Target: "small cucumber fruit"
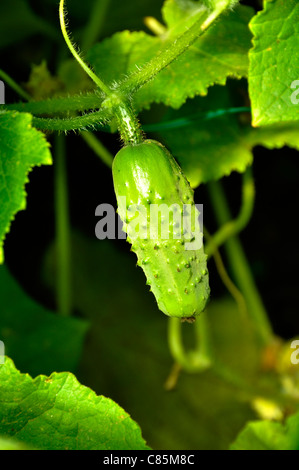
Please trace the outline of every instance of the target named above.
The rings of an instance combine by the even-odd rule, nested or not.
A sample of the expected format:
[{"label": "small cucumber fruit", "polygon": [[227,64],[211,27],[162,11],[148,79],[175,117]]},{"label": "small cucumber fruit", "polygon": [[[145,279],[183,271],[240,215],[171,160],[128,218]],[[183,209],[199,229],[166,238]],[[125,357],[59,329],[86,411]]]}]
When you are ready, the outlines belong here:
[{"label": "small cucumber fruit", "polygon": [[[117,154],[113,162],[113,178],[119,213],[133,250],[137,255],[138,263],[142,268],[160,309],[164,313],[169,316],[186,318],[195,316],[204,310],[210,293],[206,257],[204,253],[202,242],[202,236],[198,219],[199,213],[194,203],[193,192],[181,169],[167,149],[157,141],[145,139],[142,143],[123,147]],[[165,212],[170,206],[172,211]]]}]

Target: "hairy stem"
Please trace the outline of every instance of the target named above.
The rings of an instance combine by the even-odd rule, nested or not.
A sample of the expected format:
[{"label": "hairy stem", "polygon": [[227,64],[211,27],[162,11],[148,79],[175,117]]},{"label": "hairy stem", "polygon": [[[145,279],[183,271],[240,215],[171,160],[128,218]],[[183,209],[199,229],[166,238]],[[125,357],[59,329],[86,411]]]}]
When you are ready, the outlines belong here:
[{"label": "hairy stem", "polygon": [[76,50],[71,41],[67,32],[65,21],[64,0],[60,0],[59,10],[59,14],[61,29],[63,36],[68,47],[71,53],[76,60],[84,70],[89,76],[103,92],[107,96],[111,96],[112,90],[108,87],[106,85],[90,68],[83,60],[80,55]]},{"label": "hairy stem", "polygon": [[209,27],[213,22],[227,7],[227,5],[221,5],[211,13],[207,8],[205,18],[200,17],[190,28],[177,38],[164,50],[160,54],[149,61],[140,69],[133,73],[118,86],[118,90],[122,92],[125,96],[134,93],[152,79],[160,72],[175,60],[193,44]]},{"label": "hairy stem", "polygon": [[102,110],[88,114],[71,118],[66,118],[62,119],[56,118],[49,118],[51,119],[33,117],[32,122],[34,126],[38,129],[45,131],[62,131],[81,130],[85,130],[89,127],[94,129],[104,124],[111,117],[110,110]]},{"label": "hairy stem", "polygon": [[115,110],[115,114],[117,119],[118,127],[121,137],[125,145],[135,145],[141,143],[143,139],[143,134],[138,120],[135,113],[131,108],[130,105],[120,104]]},{"label": "hairy stem", "polygon": [[[59,113],[75,111],[81,111],[97,109],[101,106],[103,99],[97,91],[93,93],[89,93],[71,96],[48,99],[47,100],[33,101],[26,103],[17,103],[1,105],[0,109],[14,110],[22,112],[27,112],[36,115],[51,115]],[[23,94],[22,98],[29,99],[32,97],[25,95]]]}]

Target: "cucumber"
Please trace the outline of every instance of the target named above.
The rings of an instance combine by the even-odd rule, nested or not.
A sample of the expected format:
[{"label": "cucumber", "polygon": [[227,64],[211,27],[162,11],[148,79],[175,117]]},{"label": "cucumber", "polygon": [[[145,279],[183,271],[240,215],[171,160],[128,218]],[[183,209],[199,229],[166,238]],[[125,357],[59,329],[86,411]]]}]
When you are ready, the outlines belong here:
[{"label": "cucumber", "polygon": [[[123,223],[123,227],[127,234],[127,238],[138,258],[137,264],[142,267],[160,310],[168,316],[186,318],[193,317],[204,311],[210,292],[207,265],[207,259],[201,242],[202,236],[198,219],[199,213],[194,203],[193,192],[181,169],[169,151],[159,142],[152,140],[146,140],[139,144],[125,146],[117,154],[113,162],[113,180],[118,206],[118,212]],[[168,208],[172,208],[168,218]]]}]

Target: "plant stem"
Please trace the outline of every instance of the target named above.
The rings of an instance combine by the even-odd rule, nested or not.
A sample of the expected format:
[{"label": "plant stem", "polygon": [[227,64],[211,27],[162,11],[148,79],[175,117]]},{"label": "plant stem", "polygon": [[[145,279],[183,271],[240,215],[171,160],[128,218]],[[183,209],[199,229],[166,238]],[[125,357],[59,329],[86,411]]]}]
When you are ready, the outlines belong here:
[{"label": "plant stem", "polygon": [[[10,86],[19,96],[26,100],[30,100],[31,99],[30,95],[21,88],[7,73],[0,69],[0,78],[2,78],[6,84]],[[6,106],[7,105],[3,105],[4,110]]]},{"label": "plant stem", "polygon": [[196,350],[202,355],[208,358],[212,359],[212,343],[210,335],[210,328],[208,320],[208,313],[206,309],[196,320],[195,323],[196,346]]},{"label": "plant stem", "polygon": [[[80,111],[91,110],[100,108],[103,99],[97,90],[96,92],[71,96],[55,98],[37,101],[32,101],[28,103],[16,103],[1,105],[0,109],[14,110],[22,112],[27,112],[36,115],[44,114],[45,115],[52,115],[58,113],[74,111]],[[32,98],[28,95],[23,93],[23,98],[28,99]]]},{"label": "plant stem", "polygon": [[[206,323],[202,322],[198,329],[196,329],[196,346],[195,350],[186,351],[183,344],[182,333],[182,322],[180,318],[170,317],[168,321],[168,342],[171,353],[176,363],[177,363],[185,370],[192,373],[202,371],[211,366],[210,356],[206,355],[210,353],[210,340],[208,337],[208,331]],[[195,322],[199,321],[198,317]]]},{"label": "plant stem", "polygon": [[171,353],[176,362],[180,364],[184,369],[188,369],[189,366],[182,340],[181,321],[179,318],[171,317],[168,320],[168,342]]},{"label": "plant stem", "polygon": [[117,87],[118,90],[126,96],[135,92],[155,77],[155,76],[176,59],[184,52],[204,33],[213,22],[227,7],[227,5],[223,5],[211,12],[207,8],[204,22],[202,16],[186,31],[172,42],[169,46],[148,62],[140,69],[134,72]]},{"label": "plant stem", "polygon": [[71,118],[66,118],[62,119],[56,118],[41,118],[33,117],[32,122],[34,126],[38,129],[46,131],[60,131],[81,130],[85,130],[89,127],[95,129],[104,124],[111,116],[111,110],[102,110],[84,115]]},{"label": "plant stem", "polygon": [[[241,244],[239,240],[236,236],[231,236],[226,242],[226,249],[231,268],[233,272],[236,282],[239,286],[242,293],[243,293],[248,306],[248,312],[256,330],[257,335],[262,345],[269,344],[273,337],[272,329],[264,305],[257,289],[245,255]],[[224,225],[231,219],[231,215],[229,209],[224,192],[221,186],[220,182],[210,182],[208,186],[210,196],[219,225]]]},{"label": "plant stem", "polygon": [[57,266],[56,292],[57,300],[57,309],[60,315],[68,317],[71,313],[71,264],[70,241],[70,225],[69,218],[68,195],[67,173],[66,166],[65,137],[62,135],[55,135],[55,205],[56,227]]},{"label": "plant stem", "polygon": [[143,133],[140,127],[140,125],[135,113],[131,108],[129,104],[120,104],[115,110],[115,115],[117,120],[119,133],[125,145],[135,145],[141,143],[143,139]]},{"label": "plant stem", "polygon": [[251,168],[249,167],[242,176],[243,180],[242,189],[242,201],[240,213],[236,219],[228,221],[213,235],[211,239],[206,246],[205,251],[208,256],[209,257],[214,254],[217,249],[221,245],[232,236],[237,234],[246,227],[252,215],[254,207],[255,195],[255,190],[254,181]]},{"label": "plant stem", "polygon": [[82,43],[82,49],[86,51],[90,49],[91,46],[95,43],[101,32],[104,23],[110,0],[95,0],[89,16],[89,22],[85,29],[83,38]]},{"label": "plant stem", "polygon": [[113,156],[112,155],[104,146],[99,139],[97,139],[91,132],[85,131],[81,131],[81,136],[89,146],[95,153],[103,162],[104,164],[110,168],[112,167]]},{"label": "plant stem", "polygon": [[78,53],[72,43],[69,37],[66,29],[65,18],[64,4],[64,0],[60,0],[59,11],[61,30],[66,43],[69,49],[73,56],[80,65],[89,76],[96,84],[105,94],[106,96],[110,96],[112,94],[112,90],[108,87],[105,84],[89,67],[83,60]]},{"label": "plant stem", "polygon": [[144,23],[146,27],[156,35],[158,36],[162,36],[167,33],[167,29],[165,25],[161,24],[156,18],[149,16],[148,16],[144,18]]},{"label": "plant stem", "polygon": [[225,267],[221,256],[219,251],[217,247],[213,247],[213,240],[211,236],[204,227],[204,234],[205,238],[209,241],[209,245],[213,248],[213,255],[217,271],[223,283],[234,299],[238,305],[238,309],[241,315],[244,319],[247,318],[247,309],[246,302],[243,295],[237,287],[230,278],[227,272]]},{"label": "plant stem", "polygon": [[211,120],[220,116],[245,112],[250,112],[251,108],[247,107],[238,107],[236,108],[230,108],[214,110],[209,111],[205,112],[194,113],[180,118],[167,121],[162,121],[157,123],[147,124],[142,126],[145,132],[158,132],[164,130],[180,128],[185,127],[192,125],[195,121],[198,122],[202,121]]}]

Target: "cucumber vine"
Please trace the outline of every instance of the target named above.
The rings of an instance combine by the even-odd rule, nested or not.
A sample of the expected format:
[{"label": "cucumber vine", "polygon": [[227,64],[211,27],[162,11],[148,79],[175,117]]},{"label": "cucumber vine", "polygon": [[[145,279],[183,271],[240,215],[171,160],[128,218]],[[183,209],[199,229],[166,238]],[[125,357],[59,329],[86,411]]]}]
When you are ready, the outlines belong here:
[{"label": "cucumber vine", "polygon": [[[166,0],[154,2],[130,0],[130,5],[112,0],[92,0],[74,5],[74,30],[68,17],[67,0],[59,0],[52,10],[40,2],[34,9],[31,0],[13,0],[0,7],[0,50],[4,52],[0,72],[0,260],[1,300],[0,337],[0,417],[0,448],[7,446],[6,439],[34,448],[144,449],[165,448],[228,447],[247,421],[259,417],[268,422],[249,424],[234,447],[298,448],[299,413],[283,421],[299,407],[299,343],[290,302],[296,263],[289,264],[287,280],[277,283],[274,276],[285,271],[285,258],[276,247],[281,230],[275,224],[278,212],[291,221],[290,190],[296,174],[287,147],[299,150],[297,102],[293,100],[299,56],[294,55],[299,7],[297,0],[240,1],[236,0]],[[68,373],[51,372],[62,370],[76,371],[81,382],[126,404],[129,413],[144,429],[148,444],[142,438],[139,427],[113,401],[97,396]],[[271,206],[270,199],[278,180],[286,195],[283,202]],[[271,162],[272,188],[264,148],[276,154]],[[13,90],[18,102],[2,104],[11,97],[5,85]],[[16,69],[28,81],[18,82],[12,77]],[[249,243],[246,256],[239,236],[246,229],[244,244]],[[262,288],[269,313],[257,288],[257,281]],[[283,161],[274,162],[283,147]],[[54,312],[44,308],[41,302],[54,306]],[[167,394],[180,380],[176,393]],[[21,283],[35,298],[21,291]],[[17,63],[19,57],[27,58],[27,64]],[[273,332],[273,325],[288,341]],[[166,426],[156,429],[161,418]],[[285,318],[276,324],[282,310]],[[17,216],[28,204],[28,210]]]},{"label": "cucumber vine", "polygon": [[[64,131],[77,130],[81,132],[82,137],[110,168],[114,158],[88,130],[103,128],[115,120],[124,146],[137,146],[145,140],[144,129],[150,131],[155,130],[155,125],[141,127],[133,106],[134,94],[153,79],[160,72],[187,50],[213,23],[217,17],[236,2],[227,0],[219,1],[208,1],[205,16],[195,21],[191,27],[174,39],[171,45],[166,47],[155,57],[120,81],[115,81],[109,86],[86,63],[70,38],[66,24],[66,10],[64,0],[60,0],[59,11],[61,30],[65,41],[73,57],[94,83],[96,87],[94,91],[72,96],[64,96],[35,102],[30,100],[30,96],[1,70],[0,76],[5,76],[7,81],[26,102],[4,105],[3,109],[33,113],[33,124],[36,128],[46,131]],[[216,253],[218,248],[242,230],[247,224],[252,213],[254,198],[254,187],[251,173],[249,169],[244,175],[243,200],[240,214],[235,221],[227,220],[210,240],[205,251],[210,256]],[[207,367],[210,363],[210,351],[198,343],[195,351],[185,352],[179,330],[181,325],[177,318],[171,318],[169,324],[169,345],[175,359],[183,368],[194,371]],[[187,126],[194,120],[212,119],[221,115],[249,111],[249,107],[238,107],[202,113],[175,121],[158,123],[156,130]],[[268,342],[272,333],[254,286],[248,294],[251,299],[256,298],[254,320],[262,325],[257,331],[263,342]],[[60,311],[69,314],[71,307],[67,278],[69,274],[69,259],[62,263],[61,282],[67,289],[60,288]],[[63,217],[67,217],[67,196],[61,191],[57,197],[63,202],[64,209],[58,210],[57,226],[60,230],[61,251],[69,239],[68,228],[62,221]],[[96,35],[95,24],[89,38],[85,38],[84,47],[88,47]],[[58,151],[63,153],[63,142],[59,138],[56,142]],[[203,343],[205,342],[206,328],[201,333]],[[72,112],[72,117],[64,117],[60,114]],[[248,282],[249,272],[243,273]],[[65,249],[65,257],[69,258],[69,252]],[[237,287],[235,290],[232,288],[238,297]],[[244,280],[245,292],[247,287]],[[65,289],[67,294],[63,295]]]},{"label": "cucumber vine", "polygon": [[[22,103],[11,105],[5,105],[2,109],[13,109],[34,114],[33,123],[36,128],[46,131],[65,131],[95,129],[107,123],[117,116],[118,123],[120,127],[119,131],[124,142],[130,141],[136,137],[136,143],[142,139],[136,115],[131,110],[133,97],[136,92],[150,81],[161,71],[169,65],[189,48],[213,23],[217,17],[223,13],[232,2],[228,0],[217,2],[209,2],[209,7],[206,11],[205,21],[198,20],[187,30],[173,41],[172,45],[167,47],[142,67],[130,74],[120,82],[114,82],[112,86],[108,86],[95,74],[82,58],[71,41],[67,32],[65,21],[66,10],[64,0],[60,0],[59,14],[62,33],[69,49],[76,60],[96,85],[97,89],[93,92],[76,96],[56,98],[49,100],[33,103]],[[83,115],[67,118],[54,117],[50,118],[40,118],[35,116],[39,114],[55,114],[70,111],[87,112]],[[121,116],[126,114],[126,121],[121,120]],[[130,122],[128,129],[126,122]]]}]

